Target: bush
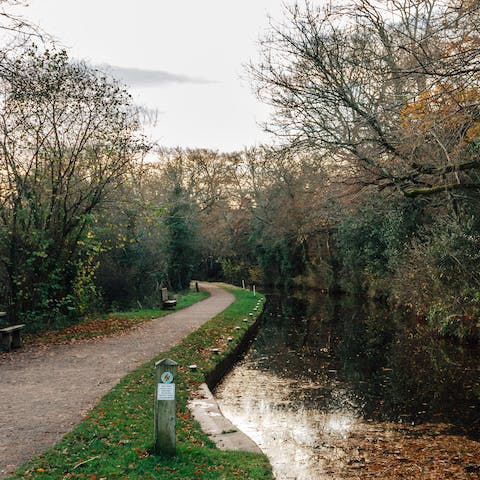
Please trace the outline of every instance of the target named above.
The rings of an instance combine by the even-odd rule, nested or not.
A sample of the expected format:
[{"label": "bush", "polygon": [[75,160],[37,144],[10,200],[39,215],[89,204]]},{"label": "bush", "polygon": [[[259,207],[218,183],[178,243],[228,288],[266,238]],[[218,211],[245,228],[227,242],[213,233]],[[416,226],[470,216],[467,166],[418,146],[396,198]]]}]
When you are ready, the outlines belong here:
[{"label": "bush", "polygon": [[352,215],[348,216],[339,224],[335,237],[337,249],[338,262],[341,266],[340,278],[340,286],[345,290],[352,293],[358,293],[367,292],[371,297],[384,296],[390,294],[390,281],[397,269],[399,260],[417,227],[417,219],[419,212],[415,204],[399,198],[393,203],[388,203],[386,209],[381,198],[370,200]]},{"label": "bush", "polygon": [[480,262],[480,232],[478,224],[472,216],[465,219],[448,216],[439,219],[432,225],[423,229],[417,238],[413,240],[401,263],[394,280],[396,302],[407,305],[418,311],[425,313],[431,327],[441,334],[461,339],[470,338],[477,335],[478,326],[474,319],[480,315],[480,273],[478,269]]}]

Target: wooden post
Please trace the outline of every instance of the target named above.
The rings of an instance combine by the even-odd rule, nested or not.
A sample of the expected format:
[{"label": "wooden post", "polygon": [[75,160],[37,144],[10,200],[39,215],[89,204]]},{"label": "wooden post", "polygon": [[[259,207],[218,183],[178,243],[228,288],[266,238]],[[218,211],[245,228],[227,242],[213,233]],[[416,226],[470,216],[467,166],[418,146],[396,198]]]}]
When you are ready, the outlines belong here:
[{"label": "wooden post", "polygon": [[198,282],[195,282],[195,286],[196,292],[199,292],[199,286]]},{"label": "wooden post", "polygon": [[245,282],[246,281],[242,280],[242,288],[245,289]]},{"label": "wooden post", "polygon": [[256,295],[255,284],[253,284],[253,294],[255,298]]},{"label": "wooden post", "polygon": [[154,420],[154,449],[156,454],[176,455],[176,435],[175,431],[176,415],[175,386],[176,384],[178,364],[172,360],[167,358],[155,363],[156,375],[155,403]]}]

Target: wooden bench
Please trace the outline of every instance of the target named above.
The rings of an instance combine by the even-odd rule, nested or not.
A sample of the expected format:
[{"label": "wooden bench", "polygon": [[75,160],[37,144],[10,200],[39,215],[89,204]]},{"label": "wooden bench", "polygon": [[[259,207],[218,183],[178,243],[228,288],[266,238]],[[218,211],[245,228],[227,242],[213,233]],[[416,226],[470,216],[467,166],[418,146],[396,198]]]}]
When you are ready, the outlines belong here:
[{"label": "wooden bench", "polygon": [[18,324],[20,325],[15,325],[3,328],[0,329],[1,343],[3,349],[9,352],[14,348],[21,348],[23,345],[20,334],[20,332],[25,326],[25,324]]},{"label": "wooden bench", "polygon": [[168,296],[168,292],[167,288],[161,288],[160,292],[161,296],[162,308],[167,309],[173,309],[176,307],[177,301],[173,299],[169,299]]}]

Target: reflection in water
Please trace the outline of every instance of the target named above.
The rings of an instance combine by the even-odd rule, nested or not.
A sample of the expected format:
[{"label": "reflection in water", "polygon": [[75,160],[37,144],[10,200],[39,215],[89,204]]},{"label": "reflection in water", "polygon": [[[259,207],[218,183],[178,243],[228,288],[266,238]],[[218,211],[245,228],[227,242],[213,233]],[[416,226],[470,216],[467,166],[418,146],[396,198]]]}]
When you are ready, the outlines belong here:
[{"label": "reflection in water", "polygon": [[[303,403],[293,401],[291,393],[299,390],[296,381],[281,378],[274,374],[249,368],[246,364],[242,364],[231,375],[218,392],[222,411],[229,418],[234,419],[235,424],[255,441],[261,448],[275,459],[275,471],[278,478],[312,479],[311,472],[313,468],[327,470],[332,457],[331,451],[327,457],[321,453],[328,449],[336,449],[334,439],[346,439],[352,427],[358,419],[348,410],[329,412],[309,408]],[[343,453],[338,449],[334,455],[336,460],[342,459]]]},{"label": "reflection in water", "polygon": [[480,396],[478,350],[443,345],[413,328],[405,328],[406,321],[389,317],[379,308],[362,309],[343,300],[333,301],[326,297],[309,302],[271,298],[259,335],[244,361],[240,363],[218,388],[216,394],[223,413],[255,441],[270,457],[277,479],[428,478],[480,478],[479,416]]}]

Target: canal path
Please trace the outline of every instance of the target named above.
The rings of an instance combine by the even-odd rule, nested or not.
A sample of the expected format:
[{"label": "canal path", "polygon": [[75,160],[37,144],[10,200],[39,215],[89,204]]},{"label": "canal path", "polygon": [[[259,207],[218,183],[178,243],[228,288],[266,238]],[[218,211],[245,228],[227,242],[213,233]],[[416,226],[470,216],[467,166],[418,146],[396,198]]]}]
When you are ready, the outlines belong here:
[{"label": "canal path", "polygon": [[269,457],[278,480],[395,479],[480,479],[480,372],[478,348],[447,344],[430,336],[405,318],[393,317],[378,306],[362,307],[343,299],[316,297],[307,300],[270,297],[259,334],[246,357],[217,388],[215,394],[224,415],[252,438]]},{"label": "canal path", "polygon": [[22,463],[52,446],[77,424],[90,408],[126,374],[173,346],[187,335],[230,305],[234,300],[234,295],[211,283],[200,283],[201,287],[211,293],[210,297],[189,307],[115,335],[63,345],[30,347],[0,357],[0,411],[2,420],[0,424],[0,479],[18,467]]}]

